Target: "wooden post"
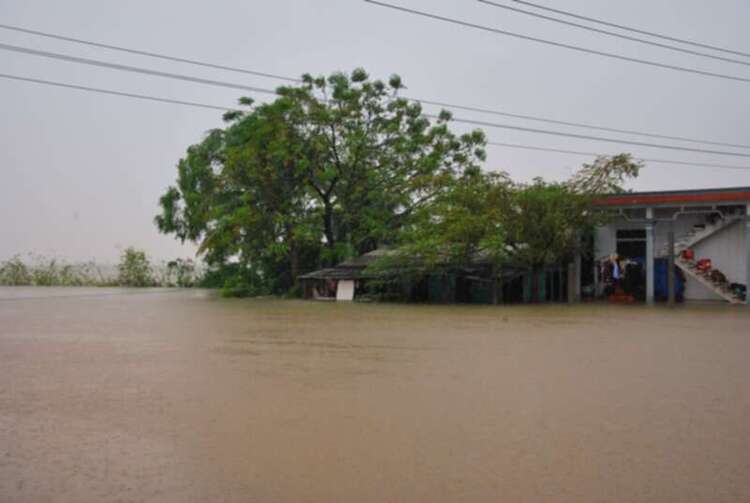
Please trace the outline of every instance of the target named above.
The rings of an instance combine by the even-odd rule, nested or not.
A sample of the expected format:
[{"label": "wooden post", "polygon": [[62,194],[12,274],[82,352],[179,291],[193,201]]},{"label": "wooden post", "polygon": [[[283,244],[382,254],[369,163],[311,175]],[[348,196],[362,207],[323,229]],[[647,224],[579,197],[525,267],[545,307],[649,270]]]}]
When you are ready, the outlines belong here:
[{"label": "wooden post", "polygon": [[575,283],[576,279],[575,270],[575,261],[568,264],[566,272],[567,280],[567,292],[566,290],[567,298],[567,302],[571,303],[575,302]]},{"label": "wooden post", "polygon": [[599,269],[597,260],[594,260],[593,269],[594,286],[593,299],[595,300],[599,298],[600,284]]},{"label": "wooden post", "polygon": [[491,299],[493,306],[498,304],[498,281],[496,267],[494,263],[491,268],[491,282],[492,280],[491,287],[492,291],[491,295],[492,299]]},{"label": "wooden post", "polygon": [[580,302],[582,294],[582,287],[581,283],[582,279],[582,257],[580,253],[577,253],[575,259],[575,284],[574,286],[575,302]]},{"label": "wooden post", "polygon": [[654,246],[654,233],[653,208],[646,208],[646,217],[647,221],[646,226],[646,255],[645,259],[646,277],[646,300],[647,304],[654,304],[654,257],[655,253]]},{"label": "wooden post", "polygon": [[676,284],[674,260],[675,258],[675,250],[674,248],[675,244],[674,233],[671,229],[668,234],[668,254],[667,267],[668,289],[668,302],[671,307],[675,304],[676,294]]}]

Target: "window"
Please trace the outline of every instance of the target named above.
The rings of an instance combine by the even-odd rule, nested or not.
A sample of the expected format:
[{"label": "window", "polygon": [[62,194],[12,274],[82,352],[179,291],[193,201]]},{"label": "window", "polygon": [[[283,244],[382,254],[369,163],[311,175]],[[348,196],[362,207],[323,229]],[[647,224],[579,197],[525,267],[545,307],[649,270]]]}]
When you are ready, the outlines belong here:
[{"label": "window", "polygon": [[634,259],[645,257],[646,253],[646,233],[645,229],[622,229],[616,231],[616,252],[620,257]]},{"label": "window", "polygon": [[646,233],[645,229],[623,229],[616,231],[616,237],[618,241],[644,240],[646,239]]}]

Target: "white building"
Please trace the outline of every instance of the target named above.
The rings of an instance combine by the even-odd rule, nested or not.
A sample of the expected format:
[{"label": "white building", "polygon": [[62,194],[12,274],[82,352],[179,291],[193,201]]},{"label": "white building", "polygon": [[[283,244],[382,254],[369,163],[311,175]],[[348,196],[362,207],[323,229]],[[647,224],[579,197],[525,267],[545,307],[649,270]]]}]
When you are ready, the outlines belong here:
[{"label": "white building", "polygon": [[[630,193],[613,195],[596,202],[597,207],[612,214],[614,221],[596,230],[594,242],[594,256],[600,258],[616,254],[636,260],[644,265],[645,301],[654,302],[657,285],[662,278],[654,275],[660,258],[670,257],[669,237],[672,232],[675,245],[673,251],[674,265],[684,272],[684,300],[712,300],[739,303],[741,298],[736,295],[737,289],[750,284],[750,187],[720,189]],[[683,258],[682,251],[692,249],[695,260],[710,259],[712,269],[722,272],[713,279],[725,277],[727,281],[713,281],[708,275],[699,273],[693,263]],[[580,278],[586,284],[586,268],[594,265],[590,262],[582,264],[576,266]],[[601,295],[601,285],[597,274],[593,274],[593,290]],[[579,280],[576,294],[580,298],[581,288]],[[750,295],[745,295],[745,302],[750,304]],[[663,266],[664,276],[668,269]]]}]

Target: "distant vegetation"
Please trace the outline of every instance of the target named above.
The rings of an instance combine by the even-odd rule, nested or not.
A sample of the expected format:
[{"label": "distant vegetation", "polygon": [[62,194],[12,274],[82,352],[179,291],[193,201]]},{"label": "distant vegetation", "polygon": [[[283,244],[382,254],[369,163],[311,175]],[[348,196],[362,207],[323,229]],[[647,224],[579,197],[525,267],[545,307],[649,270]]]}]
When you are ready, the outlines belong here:
[{"label": "distant vegetation", "polygon": [[39,256],[31,256],[25,260],[18,255],[0,263],[0,286],[84,286],[107,287],[184,287],[203,286],[204,277],[194,261],[190,259],[177,259],[154,266],[144,252],[131,247],[123,251],[119,263],[115,269],[90,262],[73,264],[58,260]]},{"label": "distant vegetation", "polygon": [[156,282],[151,265],[144,251],[139,251],[129,246],[122,254],[120,263],[118,265],[118,270],[117,281],[119,285],[130,287],[143,287],[156,286]]}]

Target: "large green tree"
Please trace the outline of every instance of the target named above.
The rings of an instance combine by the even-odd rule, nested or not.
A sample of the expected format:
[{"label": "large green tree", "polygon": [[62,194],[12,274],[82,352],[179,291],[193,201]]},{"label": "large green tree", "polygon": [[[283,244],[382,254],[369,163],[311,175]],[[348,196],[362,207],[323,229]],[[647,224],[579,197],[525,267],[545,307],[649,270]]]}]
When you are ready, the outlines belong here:
[{"label": "large green tree", "polygon": [[384,256],[372,271],[386,273],[389,269],[398,270],[398,274],[423,274],[441,270],[445,272],[462,267],[479,257],[493,261],[500,261],[507,255],[503,212],[507,211],[509,194],[513,184],[505,173],[486,173],[473,169],[459,177],[444,181],[444,189],[426,205],[414,212],[414,218],[401,230],[398,249]]},{"label": "large green tree", "polygon": [[457,135],[449,130],[450,113],[442,112],[434,117],[426,115],[419,104],[398,96],[404,85],[397,75],[385,82],[372,79],[360,68],[349,75],[337,73],[326,78],[304,75],[300,85],[279,88],[274,102],[255,106],[249,98],[240,101],[249,109],[226,113],[227,127],[211,131],[201,143],[189,147],[186,155],[178,164],[177,183],[160,198],[161,212],[155,219],[160,230],[197,243],[209,264],[222,268],[232,261],[234,272],[254,286],[253,291],[278,293],[290,290],[298,273],[395,241],[397,232],[411,221],[420,209],[431,203],[451,186],[451,181],[477,169],[484,156],[484,135],[478,131]]},{"label": "large green tree", "polygon": [[581,236],[606,221],[608,215],[593,208],[594,200],[603,195],[621,190],[625,180],[638,175],[641,164],[634,161],[628,153],[610,157],[598,157],[593,164],[584,164],[569,180],[562,182],[548,182],[538,177],[530,183],[515,183],[505,200],[506,208],[502,211],[507,244],[508,260],[515,264],[525,266],[533,270],[552,264],[566,262],[582,250]]}]

